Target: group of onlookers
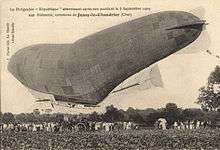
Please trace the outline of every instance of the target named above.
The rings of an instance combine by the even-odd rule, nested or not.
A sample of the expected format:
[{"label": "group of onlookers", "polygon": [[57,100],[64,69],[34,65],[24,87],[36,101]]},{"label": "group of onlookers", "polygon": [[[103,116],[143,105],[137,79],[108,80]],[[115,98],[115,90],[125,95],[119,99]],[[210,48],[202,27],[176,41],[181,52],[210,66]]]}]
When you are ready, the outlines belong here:
[{"label": "group of onlookers", "polygon": [[166,120],[167,119],[162,118],[158,119],[155,123],[155,128],[161,129],[164,130],[169,128],[174,129],[180,129],[178,130],[184,129],[182,130],[187,129],[194,129],[203,128],[201,127],[205,128],[209,126],[209,127],[213,127],[212,126],[211,122],[203,121],[194,120],[192,121],[187,121],[183,122],[179,121],[174,122],[174,124],[172,126],[168,127],[168,124]]},{"label": "group of onlookers", "polygon": [[75,122],[77,123],[69,122],[55,123],[51,122],[53,123],[32,123],[14,124],[0,124],[0,132],[7,131],[12,131],[16,132],[27,131],[35,132],[39,131],[54,132],[61,132],[66,130],[71,131],[80,131],[89,130],[94,131],[103,130],[107,131],[116,130],[125,130],[134,129],[138,127],[133,123],[129,122],[118,122],[114,123],[100,122]]},{"label": "group of onlookers", "polygon": [[[0,124],[0,132],[7,131],[12,131],[16,132],[27,131],[35,132],[40,131],[52,132],[73,131],[98,131],[102,130],[106,131],[119,130],[123,130],[138,129],[144,126],[143,125],[132,123],[134,122],[116,122],[112,123],[104,122],[85,122],[87,121],[81,122],[77,122],[63,121],[65,122],[57,123],[52,123],[54,122],[49,123],[43,122],[45,123],[28,123],[18,124],[20,123],[14,124]],[[156,129],[161,129],[163,130],[172,128],[173,129],[183,130],[186,129],[195,129],[203,127],[204,128],[211,125],[209,122],[196,121],[178,122],[174,122],[174,124],[173,125],[168,127],[168,124],[166,120],[167,119],[161,118],[155,122],[154,127]],[[148,128],[146,127],[144,127],[144,128]]]}]

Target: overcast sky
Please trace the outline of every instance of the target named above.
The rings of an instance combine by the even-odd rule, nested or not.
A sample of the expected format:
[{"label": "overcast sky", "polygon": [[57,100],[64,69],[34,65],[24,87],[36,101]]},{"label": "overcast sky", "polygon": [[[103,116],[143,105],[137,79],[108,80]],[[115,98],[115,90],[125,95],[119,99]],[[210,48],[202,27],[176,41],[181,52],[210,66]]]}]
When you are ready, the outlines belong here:
[{"label": "overcast sky", "polygon": [[[8,58],[14,53],[21,48],[25,47],[32,44],[43,43],[71,43],[90,34],[132,19],[147,15],[151,13],[166,10],[179,10],[188,11],[202,6],[206,11],[204,19],[210,24],[206,28],[207,31],[211,40],[211,44],[207,47],[214,55],[220,55],[219,46],[220,48],[220,29],[219,31],[220,23],[220,13],[218,0],[208,1],[203,0],[194,2],[188,0],[184,0],[176,2],[169,0],[153,1],[139,0],[137,3],[128,1],[105,1],[106,2],[96,0],[91,3],[88,1],[63,1],[58,3],[50,1],[50,3],[46,3],[46,1],[32,1],[29,3],[13,1],[3,3],[1,20],[1,28],[3,32],[1,36],[2,48],[1,54],[2,58],[1,83],[1,112],[13,112],[13,113],[28,112],[32,111],[35,106],[36,108],[33,97],[26,88],[7,71]],[[120,108],[125,109],[129,107],[133,107],[142,109],[150,107],[155,108],[163,107],[167,102],[174,102],[180,107],[199,107],[195,102],[198,96],[198,89],[202,86],[206,84],[208,75],[213,71],[216,65],[220,65],[220,61],[214,57],[209,55],[205,52],[204,41],[205,37],[203,33],[195,42],[195,43],[186,48],[188,50],[198,48],[202,52],[190,54],[174,54],[159,62],[158,63],[164,84],[164,88],[154,88],[149,90],[133,91],[132,89],[126,90],[120,93],[110,95],[101,103],[99,108],[88,110],[90,111],[97,110],[102,111],[105,106],[112,104]],[[27,13],[19,12],[14,13],[9,11],[9,7],[29,7],[34,6],[51,7],[107,7],[126,6],[147,7],[151,8],[151,11],[141,11],[134,12],[132,17],[107,17],[88,18],[50,17],[27,17]],[[15,43],[10,45],[10,56],[6,56],[6,23],[15,23]],[[72,112],[77,112],[88,111],[84,109],[75,109]],[[66,109],[66,112],[71,112],[69,109]]]}]

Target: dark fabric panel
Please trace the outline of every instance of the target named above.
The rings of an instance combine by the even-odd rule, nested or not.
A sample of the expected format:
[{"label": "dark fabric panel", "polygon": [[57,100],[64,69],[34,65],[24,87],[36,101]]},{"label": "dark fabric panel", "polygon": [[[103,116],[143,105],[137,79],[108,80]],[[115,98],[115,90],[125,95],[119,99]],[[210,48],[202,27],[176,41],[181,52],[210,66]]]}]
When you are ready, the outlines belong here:
[{"label": "dark fabric panel", "polygon": [[159,29],[159,22],[155,22],[153,23],[153,27],[156,31],[156,29]]},{"label": "dark fabric panel", "polygon": [[168,40],[174,38],[173,36],[173,32],[172,31],[167,33]]},{"label": "dark fabric panel", "polygon": [[182,35],[180,35],[177,37],[175,39],[177,45],[180,46],[185,43],[186,39],[186,37],[183,33]]},{"label": "dark fabric panel", "polygon": [[74,94],[74,92],[72,86],[63,86],[61,87],[64,93],[64,94],[69,95]]},{"label": "dark fabric panel", "polygon": [[57,63],[57,68],[60,69],[64,69],[64,64],[62,60],[58,60]]}]

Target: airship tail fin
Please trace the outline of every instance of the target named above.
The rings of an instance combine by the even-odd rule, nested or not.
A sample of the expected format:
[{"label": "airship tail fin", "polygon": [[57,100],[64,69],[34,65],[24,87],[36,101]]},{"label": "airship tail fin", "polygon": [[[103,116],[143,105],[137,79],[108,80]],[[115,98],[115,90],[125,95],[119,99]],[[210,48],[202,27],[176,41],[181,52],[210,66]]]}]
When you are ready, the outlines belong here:
[{"label": "airship tail fin", "polygon": [[156,87],[163,87],[163,83],[160,71],[158,65],[156,65],[151,69],[150,73],[151,79],[152,84]]},{"label": "airship tail fin", "polygon": [[161,74],[159,68],[159,67],[157,64],[155,65],[150,69],[149,74],[149,78],[142,81],[140,81],[140,89],[149,89],[155,87],[164,87]]},{"label": "airship tail fin", "polygon": [[157,64],[153,66],[153,67],[145,69],[134,75],[130,77],[114,89],[111,93],[115,93],[126,90],[131,90],[135,91],[140,90],[145,90],[150,89],[156,87],[163,87],[163,83],[160,71],[158,66]]}]

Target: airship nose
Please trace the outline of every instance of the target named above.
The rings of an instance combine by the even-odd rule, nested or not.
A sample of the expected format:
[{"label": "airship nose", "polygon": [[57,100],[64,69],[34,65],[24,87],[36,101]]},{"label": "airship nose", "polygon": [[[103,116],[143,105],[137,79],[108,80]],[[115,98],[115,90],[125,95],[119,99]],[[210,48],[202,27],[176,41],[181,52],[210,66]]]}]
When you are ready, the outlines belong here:
[{"label": "airship nose", "polygon": [[[204,20],[202,20],[198,17],[190,13],[184,12],[179,12],[175,14],[176,24],[169,28],[172,29],[196,29],[202,31],[203,27],[206,25],[206,21]],[[173,14],[171,13],[170,15],[172,16]]]},{"label": "airship nose", "polygon": [[171,37],[174,37],[176,44],[179,48],[182,48],[186,46],[198,38],[198,37],[201,33],[206,23],[205,20],[202,20],[196,16],[190,13],[184,12],[173,12],[171,13],[170,14],[170,18],[174,19],[175,17],[176,23],[176,24],[171,25],[168,29],[167,27],[168,33],[168,34],[170,34],[174,32],[177,32],[177,34]]},{"label": "airship nose", "polygon": [[16,76],[17,60],[17,55],[15,54],[12,56],[11,56],[10,60],[7,66],[8,71],[15,76]]},{"label": "airship nose", "polygon": [[182,12],[178,13],[177,17],[177,21],[179,25],[189,24],[199,22],[203,23],[203,20],[197,16],[191,13],[187,12]]},{"label": "airship nose", "polygon": [[24,49],[21,49],[18,51],[13,55],[11,57],[8,64],[7,68],[10,73],[16,78],[20,81],[23,81],[23,76],[22,72],[24,65],[24,63],[22,62],[24,62],[26,57],[24,56],[26,56],[25,53],[27,52],[27,48],[22,48]]}]

